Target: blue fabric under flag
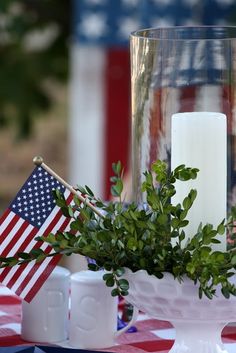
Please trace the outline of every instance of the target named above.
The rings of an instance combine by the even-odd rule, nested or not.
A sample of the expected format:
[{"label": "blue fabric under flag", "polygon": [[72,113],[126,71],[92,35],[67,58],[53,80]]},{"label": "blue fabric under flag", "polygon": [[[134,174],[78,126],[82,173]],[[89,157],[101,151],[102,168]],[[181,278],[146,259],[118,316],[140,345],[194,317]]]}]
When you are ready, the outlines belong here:
[{"label": "blue fabric under flag", "polygon": [[[80,353],[96,353],[97,351],[79,349],[65,348],[58,346],[50,346],[37,345],[33,346],[20,346],[4,347],[0,347],[0,353],[67,353],[71,352]],[[102,353],[102,350],[98,352]]]}]

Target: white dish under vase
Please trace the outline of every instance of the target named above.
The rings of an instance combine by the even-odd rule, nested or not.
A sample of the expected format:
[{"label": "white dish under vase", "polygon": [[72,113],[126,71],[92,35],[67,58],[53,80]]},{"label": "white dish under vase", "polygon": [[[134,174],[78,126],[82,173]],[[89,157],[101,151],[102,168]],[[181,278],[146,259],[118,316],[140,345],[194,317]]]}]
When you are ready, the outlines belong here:
[{"label": "white dish under vase", "polygon": [[236,321],[236,296],[231,296],[227,300],[221,293],[220,288],[217,288],[216,295],[213,299],[208,299],[205,295],[200,299],[198,293],[198,287],[193,281],[186,277],[181,283],[169,273],[165,273],[163,278],[159,279],[152,275],[150,275],[144,270],[140,270],[136,272],[126,269],[124,277],[128,280],[130,285],[129,294],[126,298],[126,300],[143,312],[154,318],[171,322],[176,331],[176,338],[173,346],[169,353],[227,353],[221,338],[221,333],[224,327],[230,322]]}]

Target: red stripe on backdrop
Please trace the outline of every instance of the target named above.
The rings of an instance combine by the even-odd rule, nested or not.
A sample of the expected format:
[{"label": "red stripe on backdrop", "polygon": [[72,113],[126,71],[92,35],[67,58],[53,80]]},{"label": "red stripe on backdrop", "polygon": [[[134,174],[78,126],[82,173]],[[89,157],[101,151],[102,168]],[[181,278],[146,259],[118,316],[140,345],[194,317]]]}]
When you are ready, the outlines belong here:
[{"label": "red stripe on backdrop", "polygon": [[227,116],[227,130],[229,134],[232,134],[233,115],[232,107],[233,107],[234,96],[233,87],[230,85],[225,85],[223,86],[222,97],[222,109],[223,113]]},{"label": "red stripe on backdrop", "polygon": [[158,141],[160,140],[163,128],[163,110],[162,105],[163,95],[165,88],[161,88],[154,91],[154,101],[152,109],[150,113],[151,118],[150,120],[150,124],[149,129],[151,138],[150,145],[149,168],[151,168],[151,164],[156,160],[159,155],[160,151],[158,151],[159,145]]},{"label": "red stripe on backdrop", "polygon": [[107,53],[107,60],[105,74],[105,123],[104,166],[105,170],[104,177],[105,192],[104,190],[105,199],[109,199],[110,195],[110,178],[113,174],[112,169],[112,163],[120,160],[127,171],[129,163],[130,123],[131,125],[130,110],[130,61],[129,50],[125,48],[120,49],[109,49]]},{"label": "red stripe on backdrop", "polygon": [[194,111],[194,109],[196,102],[196,95],[198,87],[199,86],[191,86],[187,87],[181,88],[180,102],[180,104],[179,112],[189,112]]}]

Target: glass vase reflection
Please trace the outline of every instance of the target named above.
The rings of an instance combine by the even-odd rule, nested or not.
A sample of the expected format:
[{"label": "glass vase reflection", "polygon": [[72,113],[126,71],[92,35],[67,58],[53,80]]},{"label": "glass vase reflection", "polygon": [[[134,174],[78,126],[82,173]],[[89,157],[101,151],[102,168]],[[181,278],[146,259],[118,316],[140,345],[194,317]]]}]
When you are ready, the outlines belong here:
[{"label": "glass vase reflection", "polygon": [[158,28],[142,30],[132,33],[131,40],[132,128],[132,142],[133,200],[142,202],[141,184],[143,180],[143,172],[151,167],[152,162],[158,159],[166,161],[170,168],[171,162],[171,118],[173,114],[184,112],[215,112],[224,113],[227,118],[227,207],[231,207],[236,202],[236,148],[235,99],[235,74],[236,27],[199,26],[201,27],[186,27]]}]

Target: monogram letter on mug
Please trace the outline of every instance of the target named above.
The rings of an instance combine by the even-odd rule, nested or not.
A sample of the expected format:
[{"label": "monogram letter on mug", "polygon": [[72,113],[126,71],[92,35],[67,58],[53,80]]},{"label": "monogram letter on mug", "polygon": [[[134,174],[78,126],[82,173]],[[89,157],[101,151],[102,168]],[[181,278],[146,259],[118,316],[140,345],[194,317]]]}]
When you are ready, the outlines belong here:
[{"label": "monogram letter on mug", "polygon": [[68,339],[68,326],[69,296],[70,272],[65,268],[57,266],[43,285],[34,298],[30,303],[23,301],[22,304],[22,326],[21,335],[24,340],[34,342],[47,342],[49,343],[62,341]]},{"label": "monogram letter on mug", "polygon": [[138,310],[134,309],[133,318],[126,327],[121,330],[117,331],[118,299],[119,298],[111,296],[111,288],[108,288],[102,278],[104,274],[104,271],[99,271],[95,272],[88,270],[76,273],[71,276],[71,308],[69,328],[69,344],[74,347],[84,349],[96,349],[109,347],[115,345],[115,338],[130,327],[136,320],[138,314]]}]

